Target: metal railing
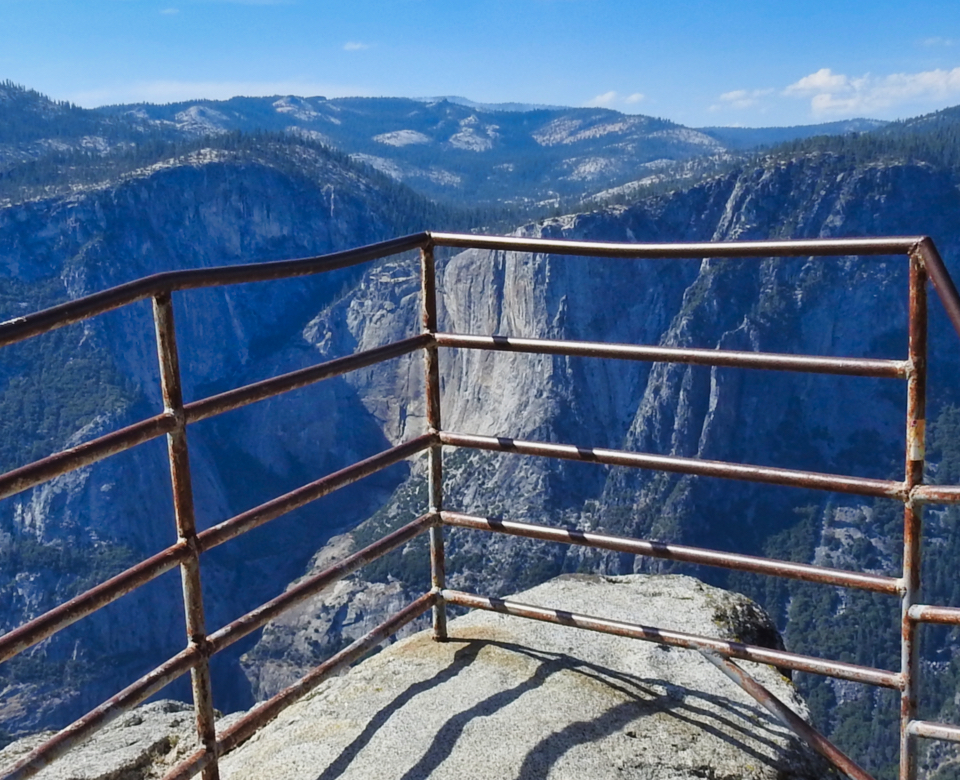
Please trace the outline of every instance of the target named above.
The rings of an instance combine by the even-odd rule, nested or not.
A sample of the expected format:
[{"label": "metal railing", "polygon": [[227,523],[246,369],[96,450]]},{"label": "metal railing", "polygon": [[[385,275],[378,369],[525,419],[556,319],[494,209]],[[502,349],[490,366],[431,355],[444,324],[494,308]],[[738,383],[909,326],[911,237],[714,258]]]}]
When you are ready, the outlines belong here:
[{"label": "metal railing", "polygon": [[[918,736],[960,742],[960,727],[916,720],[919,665],[915,635],[920,622],[960,625],[960,608],[917,604],[920,572],[921,513],[925,503],[960,504],[960,486],[927,485],[923,482],[927,361],[927,279],[931,280],[952,324],[960,335],[960,297],[931,239],[923,237],[683,244],[619,244],[431,233],[422,233],[353,250],[307,259],[158,274],[1,324],[0,347],[146,299],[152,299],[164,409],[160,414],[0,476],[1,499],[166,434],[178,542],[1,637],[1,663],[166,572],[180,567],[188,645],[181,651],[3,771],[2,780],[28,778],[113,719],[190,671],[200,749],[169,772],[165,780],[203,775],[204,780],[219,778],[218,760],[333,673],[362,657],[406,624],[432,609],[434,638],[446,639],[446,604],[493,611],[697,650],[846,774],[859,780],[870,776],[730,660],[743,659],[900,691],[900,778],[916,778]],[[441,427],[439,348],[474,349],[902,379],[907,383],[905,479],[895,481],[453,432]],[[815,257],[907,255],[909,266],[908,354],[904,360],[859,359],[533,339],[438,332],[434,247],[447,247],[632,259]],[[445,509],[442,491],[442,447],[460,447],[897,499],[904,505],[902,574],[897,578],[586,531],[474,516]],[[472,529],[895,595],[901,603],[901,667],[893,671],[542,607],[448,589],[444,577],[443,526]],[[304,276],[352,266],[416,249],[420,249],[422,333],[417,336],[187,403],[183,403],[171,296],[174,291]],[[427,432],[199,532],[196,527],[186,431],[190,424],[297,388],[418,351],[424,355]],[[227,541],[351,483],[424,451],[428,457],[429,505],[420,517],[210,634],[206,629],[200,581],[200,555]],[[402,610],[218,734],[215,727],[208,659],[295,605],[424,532],[430,534],[431,589]]]}]

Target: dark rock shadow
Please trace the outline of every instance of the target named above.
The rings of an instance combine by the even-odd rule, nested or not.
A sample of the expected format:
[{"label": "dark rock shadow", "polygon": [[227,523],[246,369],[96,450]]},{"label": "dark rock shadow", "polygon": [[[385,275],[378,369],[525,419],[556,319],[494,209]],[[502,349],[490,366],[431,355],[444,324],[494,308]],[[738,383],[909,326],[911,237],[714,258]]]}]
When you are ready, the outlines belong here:
[{"label": "dark rock shadow", "polygon": [[[778,769],[777,763],[744,742],[721,730],[721,725],[756,742],[780,751],[779,745],[770,736],[783,733],[783,727],[767,713],[725,698],[693,691],[659,679],[637,678],[575,659],[570,667],[632,699],[613,707],[595,719],[575,722],[541,740],[526,756],[517,776],[517,780],[545,780],[554,764],[567,752],[578,745],[593,742],[616,733],[639,716],[648,713],[660,712],[708,733],[738,749],[759,763]],[[702,700],[730,713],[731,717],[724,717],[716,712],[689,702],[691,698]],[[667,689],[666,696],[654,690],[653,686]]]},{"label": "dark rock shadow", "polygon": [[[516,780],[545,780],[553,766],[569,751],[578,745],[593,742],[621,731],[632,721],[646,714],[659,712],[702,730],[740,750],[753,761],[780,770],[779,762],[753,747],[758,744],[780,751],[778,738],[785,728],[762,708],[739,703],[728,698],[691,690],[660,679],[634,677],[562,654],[539,651],[512,643],[490,640],[466,640],[449,666],[432,678],[413,684],[380,711],[363,730],[319,776],[316,780],[332,780],[339,777],[393,715],[418,695],[451,680],[474,661],[483,647],[492,646],[541,661],[535,673],[523,683],[499,692],[450,717],[434,736],[430,745],[419,761],[402,775],[401,780],[426,780],[451,754],[466,727],[475,719],[490,716],[541,685],[552,675],[565,669],[577,672],[615,690],[627,699],[596,718],[574,722],[543,739],[526,754]],[[707,709],[708,703],[721,711]]]},{"label": "dark rock shadow", "polygon": [[[523,653],[544,661],[530,678],[521,684],[493,695],[469,708],[458,713],[448,720],[435,735],[430,747],[420,760],[403,775],[401,780],[426,780],[432,773],[452,752],[465,727],[475,718],[489,716],[520,698],[524,694],[541,686],[550,675],[569,667],[573,659],[562,655],[551,657],[524,648]],[[503,643],[493,642],[482,643],[504,647]],[[517,646],[509,649],[522,649]]]},{"label": "dark rock shadow", "polygon": [[395,712],[401,709],[418,695],[452,679],[474,661],[485,643],[481,642],[467,642],[464,647],[457,650],[450,665],[433,677],[410,686],[385,707],[368,723],[364,729],[317,778],[317,780],[335,780],[346,770],[354,759]]}]

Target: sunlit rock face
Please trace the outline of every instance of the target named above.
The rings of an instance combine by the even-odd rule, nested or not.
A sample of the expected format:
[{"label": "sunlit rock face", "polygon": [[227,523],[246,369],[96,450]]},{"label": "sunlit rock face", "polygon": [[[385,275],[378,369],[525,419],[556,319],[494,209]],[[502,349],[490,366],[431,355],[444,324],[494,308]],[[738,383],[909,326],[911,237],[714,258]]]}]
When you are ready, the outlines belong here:
[{"label": "sunlit rock face", "polygon": [[[319,687],[223,761],[221,772],[225,778],[260,776],[282,779],[329,777],[485,778],[489,777],[694,778],[831,778],[836,776],[823,761],[718,670],[694,652],[490,613],[474,613],[449,622],[449,642],[436,643],[428,630],[402,640]],[[779,639],[767,615],[745,598],[678,575],[609,577],[567,575],[515,596],[517,601],[591,614],[604,614],[633,622],[750,641]],[[790,681],[771,668],[751,666],[751,673],[803,717],[808,711]]]}]

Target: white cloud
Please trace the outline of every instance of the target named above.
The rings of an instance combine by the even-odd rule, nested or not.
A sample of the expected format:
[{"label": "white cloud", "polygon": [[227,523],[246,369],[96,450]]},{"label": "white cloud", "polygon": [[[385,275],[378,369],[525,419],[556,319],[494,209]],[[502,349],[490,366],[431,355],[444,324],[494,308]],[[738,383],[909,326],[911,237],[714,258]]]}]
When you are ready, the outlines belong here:
[{"label": "white cloud", "polygon": [[614,90],[597,95],[583,104],[586,107],[599,107],[615,109],[629,112],[628,109],[646,100],[646,95],[640,92],[634,92],[628,95],[622,95]]},{"label": "white cloud", "polygon": [[338,97],[355,96],[370,96],[374,92],[362,87],[296,80],[264,82],[222,81],[188,82],[168,80],[117,84],[75,93],[65,98],[83,107],[93,107],[111,104],[145,102],[166,103],[205,99],[222,100],[237,96],[262,96],[285,95]]},{"label": "white cloud", "polygon": [[850,81],[847,76],[839,74],[833,74],[830,68],[823,68],[816,72],[802,78],[798,81],[788,86],[784,91],[784,95],[802,95],[827,91],[847,89],[850,85]]},{"label": "white cloud", "polygon": [[921,46],[929,48],[946,47],[952,47],[958,43],[955,39],[946,38],[938,36],[923,39],[920,43]]},{"label": "white cloud", "polygon": [[812,112],[816,116],[842,114],[846,115],[883,113],[900,107],[917,106],[924,108],[960,100],[960,66],[951,70],[939,69],[914,73],[901,73],[879,76],[868,74],[856,77],[833,73],[830,69],[824,68],[788,86],[783,92],[784,96],[809,98]]},{"label": "white cloud", "polygon": [[174,15],[179,14],[179,9],[175,8],[166,8],[159,11],[163,15]]},{"label": "white cloud", "polygon": [[765,89],[743,90],[745,89],[736,90],[724,93],[719,96],[720,103],[710,106],[710,111],[718,111],[726,108],[739,109],[744,109],[756,107],[760,105],[762,101],[761,99],[774,93],[776,91],[770,87]]},{"label": "white cloud", "polygon": [[585,106],[590,107],[610,107],[617,99],[617,91],[609,91],[598,95],[586,102]]},{"label": "white cloud", "polygon": [[365,43],[353,41],[350,41],[345,43],[342,47],[344,51],[356,51],[365,50],[371,48],[371,45]]},{"label": "white cloud", "polygon": [[776,89],[738,89],[722,93],[708,109],[711,113],[739,111],[759,115],[777,111],[781,113],[791,112],[789,104],[799,100],[808,104],[810,119],[819,120],[837,117],[869,116],[874,118],[891,119],[924,113],[960,103],[960,66],[952,69],[940,69],[911,73],[898,73],[883,75],[866,74],[855,76],[835,72],[829,68],[821,68],[784,87]]}]

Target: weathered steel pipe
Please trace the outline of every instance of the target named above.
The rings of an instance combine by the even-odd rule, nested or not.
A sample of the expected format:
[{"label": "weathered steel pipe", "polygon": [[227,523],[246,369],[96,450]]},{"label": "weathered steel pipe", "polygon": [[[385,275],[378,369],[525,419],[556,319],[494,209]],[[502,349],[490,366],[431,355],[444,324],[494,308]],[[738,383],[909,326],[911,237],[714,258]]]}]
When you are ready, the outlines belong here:
[{"label": "weathered steel pipe", "polygon": [[439,514],[444,525],[488,531],[552,542],[564,543],[630,554],[719,567],[843,587],[848,587],[895,595],[900,593],[900,581],[895,578],[733,553],[568,528],[559,528],[523,522],[488,518],[446,511]]},{"label": "weathered steel pipe", "polygon": [[405,544],[422,533],[436,526],[438,521],[436,515],[426,514],[351,555],[338,563],[302,581],[279,596],[267,602],[210,635],[207,639],[211,655],[220,651],[256,630],[288,610],[376,559]]},{"label": "weathered steel pipe", "polygon": [[910,620],[917,622],[956,625],[960,625],[960,608],[928,605],[920,604],[912,604],[908,611],[908,616]]},{"label": "weathered steel pipe", "polygon": [[960,742],[960,727],[936,722],[922,721],[914,720],[909,723],[907,729],[911,736],[955,742]]},{"label": "weathered steel pipe", "polygon": [[545,354],[703,365],[882,378],[905,378],[908,365],[906,361],[797,355],[723,350],[701,349],[574,341],[437,333],[436,338],[437,344],[442,347],[536,354]]},{"label": "weathered steel pipe", "polygon": [[[923,505],[909,500],[904,505],[902,569],[904,587],[901,600],[901,676],[903,680],[900,707],[900,780],[915,780],[917,773],[917,747],[915,738],[908,729],[909,723],[916,718],[919,692],[919,651],[916,633],[917,625],[910,617],[909,613],[919,594],[921,570],[922,519]],[[909,254],[908,359],[910,366],[907,383],[905,484],[909,496],[923,481],[925,445],[928,305],[927,300],[927,276],[924,266],[924,257],[917,246]]]},{"label": "weathered steel pipe", "polygon": [[916,250],[920,255],[927,274],[956,332],[960,337],[960,296],[936,246],[929,237],[923,237],[917,245]]},{"label": "weathered steel pipe", "polygon": [[318,274],[362,264],[377,259],[419,248],[429,241],[428,233],[418,233],[349,250],[308,258],[166,272],[152,275],[37,312],[0,323],[0,347],[8,345],[133,303],[177,290],[285,279]]},{"label": "weathered steel pipe", "polygon": [[176,425],[176,419],[171,415],[165,413],[136,423],[79,445],[67,449],[6,473],[0,476],[0,500],[41,484],[58,476],[94,463],[170,432]]},{"label": "weathered steel pipe", "polygon": [[754,465],[747,465],[672,456],[664,456],[618,450],[520,440],[507,437],[493,437],[442,431],[439,435],[443,444],[477,449],[647,469],[813,489],[903,500],[906,494],[903,482],[828,474]]},{"label": "weathered steel pipe", "polygon": [[899,690],[902,684],[900,674],[884,670],[735,642],[670,630],[534,606],[500,598],[493,598],[447,589],[441,595],[448,603],[475,609],[480,609],[562,625],[566,625],[618,636],[622,636],[695,650],[713,650],[721,655],[759,663]]},{"label": "weathered steel pipe", "polygon": [[[436,266],[432,244],[421,249],[421,328],[430,339],[430,344],[424,351],[425,402],[427,427],[431,434],[441,430],[441,390],[439,366],[439,354],[435,338],[438,327],[436,284]],[[443,496],[442,446],[436,440],[428,450],[428,492],[429,512],[436,514],[443,509]],[[430,531],[431,582],[433,590],[438,593],[445,587],[445,551],[442,525],[436,524]],[[442,598],[437,597],[433,609],[433,636],[436,641],[444,641],[447,636],[447,624],[446,608]]]},{"label": "weathered steel pipe", "polygon": [[178,537],[191,553],[181,561],[181,577],[188,646],[197,647],[204,657],[190,670],[198,739],[212,755],[212,759],[203,771],[203,780],[219,780],[216,752],[215,714],[207,650],[205,621],[190,465],[171,294],[165,293],[155,297],[153,301],[162,394],[165,411],[174,416],[178,424],[167,435],[174,513]]},{"label": "weathered steel pipe", "polygon": [[286,392],[302,388],[319,381],[337,376],[411,353],[432,343],[432,338],[425,333],[377,348],[361,352],[288,373],[186,404],[184,408],[187,423],[191,424]]},{"label": "weathered steel pipe", "polygon": [[923,240],[923,236],[837,239],[801,239],[735,242],[666,243],[630,243],[596,242],[448,233],[431,231],[428,235],[435,245],[440,246],[548,254],[624,258],[676,259],[775,257],[834,257],[856,255],[868,256],[905,254]]},{"label": "weathered steel pipe", "polygon": [[53,761],[84,741],[124,712],[133,708],[205,659],[198,647],[191,646],[176,655],[55,735],[5,771],[0,780],[23,780],[34,775]]},{"label": "weathered steel pipe", "polygon": [[918,504],[933,504],[950,505],[960,503],[960,486],[954,485],[918,485],[911,491],[910,495],[913,501]]},{"label": "weathered steel pipe", "polygon": [[[226,755],[279,715],[285,709],[317,687],[320,683],[356,662],[410,622],[429,610],[437,600],[437,594],[431,591],[416,600],[368,633],[321,664],[297,682],[283,690],[269,700],[256,706],[241,719],[223,731],[218,742],[218,755]],[[206,755],[204,751],[199,750],[164,776],[163,780],[186,780],[194,776],[203,765]]]},{"label": "weathered steel pipe", "polygon": [[191,553],[187,545],[180,542],[158,553],[13,630],[0,637],[0,662],[5,661],[86,616],[105,606],[181,564]]},{"label": "weathered steel pipe", "polygon": [[624,244],[483,236],[435,232],[423,232],[350,250],[309,258],[202,269],[166,272],[150,276],[28,315],[0,323],[0,347],[151,297],[166,291],[292,278],[340,269],[433,244],[443,246],[557,254],[636,258],[666,258],[883,255],[906,254],[913,246],[933,246],[929,239],[921,236],[888,238],[674,244]]},{"label": "weathered steel pipe", "polygon": [[789,728],[806,743],[836,767],[855,780],[874,780],[874,778],[820,733],[801,718],[783,702],[745,671],[728,659],[712,651],[704,650],[701,655]]},{"label": "weathered steel pipe", "polygon": [[425,434],[384,451],[278,497],[198,533],[198,550],[205,552],[265,523],[401,461],[426,449],[436,440],[432,434]]}]

